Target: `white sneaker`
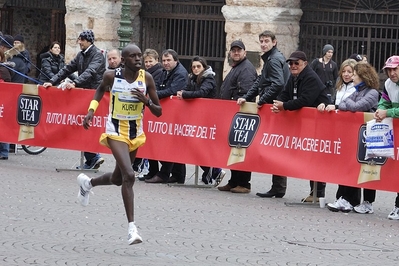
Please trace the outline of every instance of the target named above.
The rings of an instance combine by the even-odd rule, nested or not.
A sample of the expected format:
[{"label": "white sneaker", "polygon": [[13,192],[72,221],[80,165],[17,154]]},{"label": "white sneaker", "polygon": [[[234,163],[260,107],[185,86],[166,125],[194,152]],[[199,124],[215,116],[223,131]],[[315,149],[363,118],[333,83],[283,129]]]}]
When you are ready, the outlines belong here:
[{"label": "white sneaker", "polygon": [[89,190],[87,187],[88,182],[90,182],[90,178],[86,175],[82,173],[77,177],[77,181],[80,187],[78,193],[78,199],[81,205],[83,206],[87,206],[89,202],[89,195],[91,191],[91,187]]},{"label": "white sneaker", "polygon": [[327,208],[331,211],[336,212],[341,211],[346,213],[352,211],[353,207],[348,201],[341,197],[333,203],[329,203],[327,204]]},{"label": "white sneaker", "polygon": [[128,236],[128,244],[130,245],[135,244],[142,243],[142,238],[138,235],[138,231],[136,227],[135,228],[129,229]]},{"label": "white sneaker", "polygon": [[399,220],[399,207],[397,207],[395,206],[388,216],[388,219],[395,220]]},{"label": "white sneaker", "polygon": [[358,213],[365,214],[369,213],[370,214],[374,213],[372,204],[367,201],[364,201],[364,202],[354,207],[354,211]]}]

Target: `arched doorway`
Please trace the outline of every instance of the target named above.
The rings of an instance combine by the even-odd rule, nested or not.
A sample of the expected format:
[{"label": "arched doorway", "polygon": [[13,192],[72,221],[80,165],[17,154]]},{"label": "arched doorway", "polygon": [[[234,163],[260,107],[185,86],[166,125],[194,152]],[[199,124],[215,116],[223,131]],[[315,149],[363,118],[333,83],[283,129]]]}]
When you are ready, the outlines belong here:
[{"label": "arched doorway", "polygon": [[143,0],[140,14],[141,20],[141,35],[140,45],[142,49],[150,48],[154,49],[159,53],[166,49],[174,49],[179,55],[180,62],[188,69],[191,59],[196,55],[204,57],[215,72],[217,81],[219,88],[221,83],[223,74],[223,66],[225,57],[226,37],[224,27],[226,23],[221,10],[226,1],[218,0],[200,0],[186,1],[182,0],[164,1],[159,1]]},{"label": "arched doorway", "polygon": [[3,34],[8,34],[14,36],[18,34],[24,35],[26,49],[30,52],[31,60],[33,66],[29,74],[31,77],[38,76],[40,67],[40,53],[47,50],[51,42],[56,40],[60,42],[62,51],[65,51],[65,23],[64,19],[66,11],[65,4],[65,0],[34,1],[32,0],[7,0],[3,8],[0,9],[1,18],[0,23],[0,28]]},{"label": "arched doorway", "polygon": [[377,0],[363,1],[359,0],[355,1],[345,0],[338,1],[320,0],[307,0],[301,2],[301,7],[303,11],[303,15],[300,22],[301,29],[300,34],[300,43],[299,48],[307,53],[309,60],[321,56],[321,52],[324,45],[328,43],[332,44],[335,48],[334,60],[339,64],[349,57],[352,53],[366,54],[370,63],[379,71],[383,66],[386,59],[390,56],[399,53],[399,1],[395,0]]}]

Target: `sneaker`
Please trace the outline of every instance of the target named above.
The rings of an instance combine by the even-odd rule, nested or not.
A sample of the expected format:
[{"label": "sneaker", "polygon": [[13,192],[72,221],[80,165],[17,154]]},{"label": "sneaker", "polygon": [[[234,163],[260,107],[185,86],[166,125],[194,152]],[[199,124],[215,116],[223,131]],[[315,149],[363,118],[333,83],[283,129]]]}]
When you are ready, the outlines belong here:
[{"label": "sneaker", "polygon": [[87,206],[89,202],[89,195],[91,191],[91,187],[89,190],[87,187],[88,182],[90,182],[90,178],[86,175],[82,173],[77,177],[77,181],[80,187],[78,193],[78,199],[81,205],[83,206]]},{"label": "sneaker", "polygon": [[237,186],[229,190],[233,193],[250,193],[251,190],[248,188],[240,186]]},{"label": "sneaker", "polygon": [[395,206],[388,216],[388,219],[393,220],[399,220],[399,207],[397,207]]},{"label": "sneaker", "polygon": [[[83,165],[83,170],[91,169],[89,165],[85,163]],[[80,164],[79,166],[76,166],[76,169],[80,170],[81,168]]]},{"label": "sneaker", "polygon": [[142,238],[138,235],[138,231],[136,227],[131,229],[130,229],[128,233],[128,244],[130,245],[135,244],[142,243]]},{"label": "sneaker", "polygon": [[226,174],[226,172],[220,168],[214,168],[212,172],[212,179],[215,180],[215,186],[217,186],[221,183],[223,179]]},{"label": "sneaker", "polygon": [[215,168],[210,167],[208,172],[206,176],[202,176],[202,182],[205,184],[212,184],[212,180],[213,182],[212,177],[213,175],[212,174],[214,170],[213,169]]},{"label": "sneaker", "polygon": [[143,159],[144,163],[143,161],[143,167],[141,172],[143,175],[147,175],[149,172],[149,163],[148,159]]},{"label": "sneaker", "polygon": [[90,168],[88,169],[98,169],[100,166],[104,161],[104,159],[98,154],[91,160],[91,164],[89,166]]},{"label": "sneaker", "polygon": [[356,213],[367,214],[367,213],[372,214],[374,212],[372,204],[367,201],[364,201],[364,202],[354,207],[354,210]]},{"label": "sneaker", "polygon": [[353,210],[353,206],[346,200],[343,198],[341,197],[333,203],[329,203],[327,204],[327,208],[331,211],[336,212],[341,211],[347,213]]}]

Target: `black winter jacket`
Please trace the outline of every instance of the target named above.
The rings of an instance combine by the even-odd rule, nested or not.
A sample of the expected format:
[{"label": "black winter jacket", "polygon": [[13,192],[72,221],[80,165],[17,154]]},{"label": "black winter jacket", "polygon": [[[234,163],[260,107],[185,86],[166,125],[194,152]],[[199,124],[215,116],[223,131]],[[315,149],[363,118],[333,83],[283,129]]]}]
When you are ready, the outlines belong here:
[{"label": "black winter jacket", "polygon": [[261,58],[264,62],[261,74],[257,79],[251,88],[248,92],[244,97],[247,101],[253,101],[256,96],[260,96],[258,103],[258,105],[262,105],[266,103],[273,103],[273,102],[281,92],[289,78],[290,74],[289,67],[283,54],[275,47],[268,52],[264,53]]},{"label": "black winter jacket", "polygon": [[[50,52],[47,52],[40,55],[41,63],[41,72],[38,78],[42,83],[47,82],[62,69],[65,65],[64,57],[61,53],[57,56],[55,55]],[[70,79],[74,81],[77,77],[73,74],[67,77],[71,78]],[[52,84],[55,85],[59,85],[57,84]]]},{"label": "black winter jacket", "polygon": [[191,73],[189,75],[189,81],[186,88],[183,91],[182,96],[184,99],[195,98],[215,98],[216,96],[216,87],[215,74],[210,66],[208,66],[208,68],[204,70],[204,72],[202,76],[199,85],[197,81],[197,76]]},{"label": "black winter jacket", "polygon": [[236,100],[239,98],[244,96],[252,86],[257,77],[256,69],[249,60],[246,58],[240,62],[236,65],[234,65],[226,77],[221,86],[220,93],[220,98],[228,100]]},{"label": "black winter jacket", "polygon": [[[326,103],[330,101],[327,95],[326,87],[320,79],[318,75],[307,65],[301,72],[296,79],[291,75],[285,87],[281,93],[276,99],[283,102],[283,106],[285,110],[295,110],[299,109],[303,107],[317,107],[321,103]],[[297,90],[296,95],[295,94],[294,89],[296,86]],[[295,86],[295,81],[298,84]]]},{"label": "black winter jacket", "polygon": [[83,51],[79,52],[73,60],[62,69],[54,76],[49,80],[53,85],[58,83],[76,71],[78,71],[78,76],[75,80],[75,86],[80,88],[97,89],[101,82],[103,75],[105,71],[105,57],[98,48],[94,45],[88,48],[84,54]]},{"label": "black winter jacket", "polygon": [[161,82],[157,89],[158,98],[160,99],[168,97],[172,95],[176,95],[177,91],[184,89],[186,87],[188,80],[188,73],[187,71],[182,64],[178,62],[175,68],[171,71],[168,73],[164,68],[161,77]]},{"label": "black winter jacket", "polygon": [[155,82],[156,87],[160,86],[162,73],[163,68],[161,64],[159,63],[156,64],[147,70],[152,76]]}]

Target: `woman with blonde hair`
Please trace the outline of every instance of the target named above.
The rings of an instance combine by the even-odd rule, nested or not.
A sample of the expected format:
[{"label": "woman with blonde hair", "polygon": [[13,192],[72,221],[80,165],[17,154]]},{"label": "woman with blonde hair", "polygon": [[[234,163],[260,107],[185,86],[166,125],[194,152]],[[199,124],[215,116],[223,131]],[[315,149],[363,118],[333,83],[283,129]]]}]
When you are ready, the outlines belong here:
[{"label": "woman with blonde hair", "polygon": [[[344,99],[337,105],[328,105],[324,109],[328,112],[335,110],[357,112],[374,112],[378,104],[379,92],[378,93],[379,85],[379,77],[374,67],[367,63],[359,62],[354,66],[353,83],[355,90],[352,94]],[[359,213],[373,213],[373,208],[372,204],[375,200],[376,190],[364,189],[364,201],[360,204],[360,198],[361,188],[339,185],[339,187],[336,195],[337,199],[334,203],[328,203],[327,208],[331,211],[336,212],[340,211],[347,212],[354,210]]]}]

